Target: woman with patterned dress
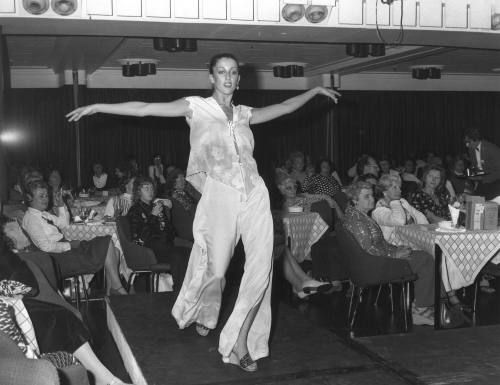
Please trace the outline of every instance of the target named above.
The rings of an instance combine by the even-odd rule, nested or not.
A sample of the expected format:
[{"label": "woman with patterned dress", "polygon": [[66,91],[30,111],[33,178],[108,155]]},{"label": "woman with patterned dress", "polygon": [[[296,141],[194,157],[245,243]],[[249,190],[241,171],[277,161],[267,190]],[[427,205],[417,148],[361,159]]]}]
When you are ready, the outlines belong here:
[{"label": "woman with patterned dress", "polygon": [[257,360],[269,354],[268,343],[271,324],[271,312],[270,303],[272,268],[273,228],[268,192],[257,170],[257,164],[253,157],[254,139],[249,125],[263,123],[294,111],[317,95],[324,95],[336,101],[339,94],[331,89],[317,87],[281,103],[261,108],[254,108],[232,104],[232,98],[240,79],[238,60],[232,54],[218,54],[211,59],[209,67],[209,79],[213,87],[212,97],[187,97],[168,103],[152,103],[132,102],[116,104],[99,104],[78,108],[67,115],[70,121],[98,112],[137,116],[185,117],[190,128],[190,139],[191,149],[186,178],[202,195],[198,204],[193,226],[194,242],[184,282],[172,311],[180,329],[195,323],[198,334],[207,335],[217,324],[225,280],[224,276],[236,244],[241,236],[245,248],[246,256],[245,268],[235,306],[220,335],[219,350],[225,363],[234,364],[247,371],[257,371]]}]

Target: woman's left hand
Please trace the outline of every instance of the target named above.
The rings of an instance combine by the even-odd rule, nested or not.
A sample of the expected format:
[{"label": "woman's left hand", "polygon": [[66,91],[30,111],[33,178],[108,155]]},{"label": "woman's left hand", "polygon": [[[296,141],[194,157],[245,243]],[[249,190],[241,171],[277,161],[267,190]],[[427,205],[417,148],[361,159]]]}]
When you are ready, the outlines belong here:
[{"label": "woman's left hand", "polygon": [[335,90],[331,88],[321,87],[317,87],[318,93],[319,94],[324,95],[328,97],[334,101],[334,103],[338,103],[338,98],[342,97],[341,96],[341,94]]}]

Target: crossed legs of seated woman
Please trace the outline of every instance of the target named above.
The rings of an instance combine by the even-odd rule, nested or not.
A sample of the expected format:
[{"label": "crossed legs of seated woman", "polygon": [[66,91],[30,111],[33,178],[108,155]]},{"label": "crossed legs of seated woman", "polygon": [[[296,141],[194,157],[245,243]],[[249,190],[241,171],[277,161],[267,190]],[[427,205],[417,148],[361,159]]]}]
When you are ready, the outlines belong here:
[{"label": "crossed legs of seated woman", "polygon": [[27,297],[22,300],[32,321],[40,351],[44,353],[60,351],[66,351],[72,353],[89,372],[94,376],[96,385],[104,385],[111,384],[118,385],[124,383],[118,379],[107,369],[97,357],[89,344],[90,334],[84,323],[70,311],[58,305],[41,301]]},{"label": "crossed legs of seated woman", "polygon": [[292,286],[293,291],[299,298],[303,299],[312,294],[328,291],[332,286],[332,284],[328,282],[321,282],[313,279],[304,272],[295,259],[288,248],[286,248],[282,254],[283,272],[285,278]]}]

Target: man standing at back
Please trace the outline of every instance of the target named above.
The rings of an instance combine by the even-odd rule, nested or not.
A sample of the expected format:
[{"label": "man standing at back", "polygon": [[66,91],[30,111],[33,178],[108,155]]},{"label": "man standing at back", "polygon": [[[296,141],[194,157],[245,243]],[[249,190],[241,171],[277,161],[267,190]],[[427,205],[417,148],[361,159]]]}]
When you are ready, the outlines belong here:
[{"label": "man standing at back", "polygon": [[483,139],[478,129],[470,129],[466,131],[464,138],[465,143],[469,151],[470,158],[476,172],[484,172],[486,175],[478,176],[476,180],[480,182],[476,188],[475,194],[485,196],[486,200],[490,200],[500,195],[500,148],[496,145]]}]

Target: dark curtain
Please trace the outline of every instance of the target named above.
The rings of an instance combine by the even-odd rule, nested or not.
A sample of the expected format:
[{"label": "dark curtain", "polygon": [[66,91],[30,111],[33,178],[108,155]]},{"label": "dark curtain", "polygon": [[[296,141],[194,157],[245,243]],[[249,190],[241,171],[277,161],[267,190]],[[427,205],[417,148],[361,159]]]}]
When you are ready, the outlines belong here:
[{"label": "dark curtain", "polygon": [[[500,133],[497,123],[500,117],[500,93],[482,92],[383,92],[345,91],[338,106],[322,97],[317,97],[296,112],[270,122],[252,127],[256,139],[255,156],[264,177],[293,150],[301,150],[315,159],[328,155],[335,163],[342,175],[361,153],[386,154],[397,161],[429,149],[440,154],[463,152],[462,133],[468,127],[478,127],[486,138],[500,145]],[[109,172],[129,155],[135,155],[144,173],[154,153],[162,153],[165,164],[174,164],[184,168],[187,164],[189,152],[189,131],[184,118],[136,118],[98,114],[84,119],[81,126],[82,181],[89,181],[92,162],[100,161]],[[64,115],[73,108],[71,86],[58,89],[14,89],[7,92],[6,109],[7,123],[26,133],[23,144],[9,146],[6,151],[10,164],[52,165],[60,168],[70,182],[76,183],[76,164],[74,126],[66,122]],[[150,102],[166,102],[190,95],[210,96],[209,90],[87,89],[81,86],[80,93],[81,104],[100,103],[115,103],[134,100]],[[235,103],[258,107],[280,102],[299,93],[299,91],[274,91],[240,90],[235,97]]]}]

